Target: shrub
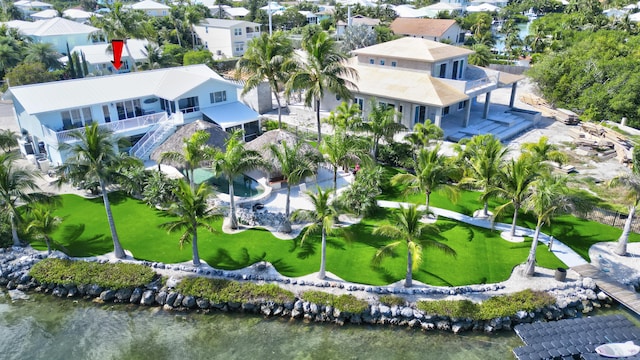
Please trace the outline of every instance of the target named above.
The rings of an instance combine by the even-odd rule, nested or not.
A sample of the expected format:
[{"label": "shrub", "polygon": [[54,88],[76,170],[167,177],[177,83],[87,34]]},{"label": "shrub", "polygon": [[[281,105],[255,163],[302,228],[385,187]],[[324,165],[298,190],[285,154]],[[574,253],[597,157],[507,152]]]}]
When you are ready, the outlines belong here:
[{"label": "shrub", "polygon": [[319,291],[307,291],[302,294],[302,299],[319,305],[331,306],[342,311],[357,314],[364,312],[368,309],[368,303],[351,295],[335,295]]},{"label": "shrub", "polygon": [[382,162],[391,166],[402,167],[406,167],[411,166],[412,162],[412,152],[411,145],[407,143],[402,143],[394,142],[390,144],[380,144],[378,152],[378,160]]},{"label": "shrub", "polygon": [[403,298],[398,296],[390,295],[383,295],[379,297],[379,299],[380,303],[392,306],[396,305],[397,306],[402,306],[406,305],[406,300]]},{"label": "shrub", "polygon": [[522,310],[527,311],[531,311],[545,307],[554,304],[556,301],[554,297],[544,292],[527,289],[520,292],[507,295],[493,297],[488,299],[481,304],[479,315],[479,319],[490,319],[500,317],[513,315],[518,311]]},{"label": "shrub", "polygon": [[30,271],[30,275],[36,280],[41,283],[50,283],[63,285],[68,284],[82,285],[95,284],[105,288],[114,289],[131,288],[146,285],[153,281],[157,274],[151,269],[145,266],[136,264],[120,263],[115,264],[107,263],[103,264],[92,262],[64,260],[60,259],[46,259],[36,263]]},{"label": "shrub", "polygon": [[196,277],[183,279],[176,285],[176,290],[185,295],[189,295],[203,298],[215,303],[233,302],[240,303],[257,303],[269,301],[273,301],[279,303],[283,303],[296,300],[292,292],[285,290],[274,284],[266,284],[262,285],[251,283],[242,283],[219,279],[215,279]]},{"label": "shrub", "polygon": [[448,316],[452,318],[476,318],[479,310],[479,305],[467,300],[457,300],[453,301],[449,300],[439,300],[435,301],[419,301],[416,305],[418,309],[430,315]]}]

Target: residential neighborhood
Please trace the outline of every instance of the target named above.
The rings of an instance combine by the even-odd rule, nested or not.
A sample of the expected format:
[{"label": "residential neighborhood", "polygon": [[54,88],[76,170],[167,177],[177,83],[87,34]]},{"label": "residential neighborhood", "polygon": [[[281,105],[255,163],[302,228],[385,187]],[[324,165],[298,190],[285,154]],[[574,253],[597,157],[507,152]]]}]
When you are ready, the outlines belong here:
[{"label": "residential neighborhood", "polygon": [[0,327],[0,353],[19,359],[184,358],[366,358],[593,359],[613,353],[637,356],[640,346],[640,220],[640,150],[640,61],[640,2],[572,0],[309,1],[207,0],[172,2],[162,0],[53,2],[11,0],[0,7]]}]

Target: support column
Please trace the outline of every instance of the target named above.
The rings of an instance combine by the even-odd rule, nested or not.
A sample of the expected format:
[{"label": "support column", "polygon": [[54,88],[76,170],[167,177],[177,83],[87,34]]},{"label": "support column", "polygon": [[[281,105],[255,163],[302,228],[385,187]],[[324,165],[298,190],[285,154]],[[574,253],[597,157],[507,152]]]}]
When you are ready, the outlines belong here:
[{"label": "support column", "polygon": [[465,109],[464,107],[465,114],[463,123],[463,127],[468,127],[470,118],[471,101],[473,101],[470,99],[465,102]]},{"label": "support column", "polygon": [[434,121],[434,124],[440,128],[441,128],[442,114],[443,109],[441,108],[437,108]]},{"label": "support column", "polygon": [[512,110],[514,108],[515,96],[516,96],[517,82],[516,82],[512,84],[511,94],[510,99],[509,106]]},{"label": "support column", "polygon": [[487,118],[489,110],[489,106],[491,97],[491,92],[487,92],[485,95],[485,100],[482,118],[485,119]]}]

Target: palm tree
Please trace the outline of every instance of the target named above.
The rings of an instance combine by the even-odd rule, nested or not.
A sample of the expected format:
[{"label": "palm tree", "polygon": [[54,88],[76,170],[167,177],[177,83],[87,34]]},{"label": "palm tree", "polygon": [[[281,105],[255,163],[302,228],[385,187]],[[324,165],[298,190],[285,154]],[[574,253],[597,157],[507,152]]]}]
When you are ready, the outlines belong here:
[{"label": "palm tree", "polygon": [[470,54],[468,60],[470,64],[478,66],[485,67],[489,65],[492,58],[491,50],[490,47],[485,44],[479,43],[474,44],[470,47],[475,52],[472,54]]},{"label": "palm tree", "polygon": [[557,146],[548,142],[548,137],[542,136],[537,143],[526,143],[522,144],[522,148],[524,156],[530,157],[534,163],[541,163],[547,161],[553,161],[562,164],[566,162],[568,158],[566,154],[560,151]]},{"label": "palm tree", "polygon": [[177,188],[173,191],[177,201],[172,203],[168,210],[168,213],[179,218],[177,220],[168,222],[160,225],[170,232],[177,231],[184,231],[179,241],[181,249],[185,243],[192,243],[192,261],[194,266],[201,266],[198,250],[198,228],[202,227],[211,232],[215,231],[208,221],[221,215],[214,212],[209,206],[207,202],[208,197],[214,193],[207,183],[201,183],[195,191],[186,181],[181,179],[178,183]]},{"label": "palm tree", "polygon": [[127,9],[123,9],[123,3],[119,1],[115,1],[109,8],[110,12],[105,13],[103,17],[92,17],[91,22],[97,27],[101,28],[107,36],[109,40],[118,39],[124,40],[125,47],[128,57],[132,60],[133,70],[137,72],[137,66],[129,48],[127,42],[127,38],[141,38],[145,33],[145,14],[139,10]]},{"label": "palm tree", "polygon": [[196,25],[205,18],[205,14],[201,11],[201,8],[196,5],[192,5],[189,3],[186,7],[184,13],[184,20],[189,26],[191,33],[192,44],[195,51],[196,47],[196,38],[195,34],[194,25]]},{"label": "palm tree", "polygon": [[622,233],[618,240],[617,246],[613,253],[621,256],[625,256],[627,252],[628,239],[632,224],[635,217],[635,213],[637,208],[640,203],[640,177],[634,167],[634,173],[626,175],[621,175],[614,178],[609,182],[609,186],[612,187],[621,186],[627,189],[627,197],[632,203],[628,206],[629,212]]},{"label": "palm tree", "polygon": [[18,226],[22,219],[17,207],[17,202],[29,203],[35,199],[35,195],[27,193],[39,190],[35,180],[38,175],[35,171],[24,168],[19,168],[15,167],[15,162],[17,155],[10,153],[0,154],[0,207],[4,215],[8,217],[11,226],[13,242],[14,246],[20,246],[21,242],[18,236]]},{"label": "palm tree", "polygon": [[285,222],[282,231],[286,233],[291,232],[291,225],[289,221],[290,211],[290,200],[291,184],[297,183],[303,178],[313,174],[317,166],[313,160],[313,156],[308,153],[303,153],[301,147],[303,143],[297,142],[292,146],[287,145],[286,141],[283,140],[280,147],[276,144],[270,144],[269,148],[272,154],[275,158],[280,166],[280,170],[287,184],[287,191],[285,213]]},{"label": "palm tree", "polygon": [[210,137],[210,133],[203,130],[197,130],[189,139],[183,139],[184,145],[183,152],[170,151],[162,153],[159,161],[160,163],[168,161],[184,164],[187,177],[192,188],[195,188],[194,170],[204,161],[213,159],[215,154],[215,150],[206,144]]},{"label": "palm tree", "polygon": [[211,166],[215,176],[224,176],[228,182],[229,186],[228,191],[230,199],[230,227],[237,230],[238,224],[235,208],[234,189],[233,184],[236,177],[248,171],[263,167],[267,167],[259,152],[245,149],[244,143],[242,139],[243,136],[241,131],[236,131],[226,140],[226,152],[216,151],[212,159]]},{"label": "palm tree", "polygon": [[297,209],[291,217],[295,220],[312,221],[311,225],[305,228],[301,241],[303,244],[311,234],[321,233],[321,263],[318,278],[323,280],[326,276],[326,253],[327,235],[333,231],[333,226],[338,215],[338,211],[329,201],[332,190],[323,191],[320,187],[317,187],[317,195],[310,191],[306,192],[310,199],[312,204],[313,210]]},{"label": "palm tree", "polygon": [[18,135],[13,131],[9,129],[4,129],[6,130],[0,130],[0,149],[2,149],[2,151],[7,152],[11,151],[11,148],[19,146],[18,145]]},{"label": "palm tree", "polygon": [[418,211],[415,205],[410,205],[406,207],[401,206],[399,211],[394,213],[395,224],[387,224],[381,225],[373,230],[373,234],[392,238],[397,240],[379,249],[376,253],[374,259],[374,263],[379,263],[383,258],[393,255],[395,248],[404,243],[407,247],[407,268],[404,287],[412,287],[412,272],[418,269],[423,260],[422,254],[423,246],[431,247],[442,250],[446,254],[456,256],[456,251],[447,245],[434,240],[429,240],[421,238],[426,229],[436,229],[435,225],[431,224],[426,224],[421,222],[422,213]]},{"label": "palm tree", "polygon": [[307,107],[315,106],[318,134],[318,144],[322,140],[320,116],[320,101],[328,91],[334,93],[343,98],[351,98],[349,87],[355,88],[356,86],[351,79],[357,79],[357,72],[346,64],[347,56],[339,51],[335,42],[326,32],[321,31],[316,33],[301,44],[306,55],[299,65],[298,69],[290,78],[286,86],[286,93],[289,97],[293,91],[305,90],[304,102]]},{"label": "palm tree", "polygon": [[459,169],[451,164],[447,164],[446,157],[439,154],[440,148],[439,143],[431,150],[424,148],[419,150],[414,166],[415,174],[407,173],[401,173],[394,175],[391,179],[392,186],[405,185],[407,193],[413,193],[424,192],[426,209],[427,215],[430,210],[430,196],[433,191],[442,190],[446,193],[449,198],[455,201],[458,196],[458,188],[448,183],[459,175]]},{"label": "palm tree", "polygon": [[347,168],[351,165],[361,162],[368,162],[368,157],[367,144],[363,139],[348,134],[344,131],[338,131],[332,135],[324,137],[320,145],[320,152],[323,154],[325,161],[331,165],[333,170],[333,187],[334,195],[337,190],[337,172],[340,167]]},{"label": "palm tree", "polygon": [[509,235],[511,237],[515,236],[516,223],[519,210],[522,206],[532,195],[532,186],[539,176],[537,167],[525,157],[521,157],[516,160],[511,160],[497,175],[497,180],[496,184],[491,186],[489,191],[485,193],[485,197],[496,196],[507,200],[507,202],[497,207],[494,214],[496,217],[511,205],[514,209],[512,224]]},{"label": "palm tree", "polygon": [[236,76],[240,78],[243,72],[248,75],[242,93],[244,95],[251,90],[257,87],[261,83],[266,80],[269,84],[278,106],[278,120],[279,128],[282,128],[282,108],[280,96],[281,85],[285,83],[295,68],[295,62],[291,61],[293,48],[290,41],[282,31],[277,31],[270,36],[268,33],[263,33],[249,42],[248,47],[242,58],[236,64]]},{"label": "palm tree", "polygon": [[146,56],[146,63],[140,67],[144,70],[157,69],[161,68],[163,64],[162,49],[153,43],[149,43],[145,45],[143,50],[141,50],[141,53]]},{"label": "palm tree", "polygon": [[26,55],[24,60],[28,62],[38,62],[44,64],[46,69],[60,69],[64,66],[57,60],[63,55],[57,52],[51,43],[30,43],[26,50]]},{"label": "palm tree", "polygon": [[470,141],[465,144],[466,146],[464,150],[460,150],[460,156],[466,169],[465,177],[460,181],[460,185],[470,185],[476,188],[482,189],[482,194],[481,198],[484,202],[483,213],[483,217],[488,217],[488,199],[487,195],[491,187],[495,182],[498,175],[508,149],[504,147],[500,141],[491,134],[473,136]]},{"label": "palm tree", "polygon": [[414,154],[421,148],[429,146],[430,140],[438,140],[443,138],[444,134],[442,129],[434,124],[430,120],[426,120],[425,123],[418,123],[414,125],[412,132],[408,134],[405,138],[412,146]]},{"label": "palm tree", "polygon": [[405,126],[395,121],[397,113],[393,107],[389,107],[385,104],[379,103],[375,97],[370,98],[370,104],[371,110],[368,116],[368,122],[363,122],[361,128],[366,131],[372,134],[372,142],[371,155],[376,162],[377,158],[379,142],[383,138],[388,141],[392,141],[394,135],[406,129]]},{"label": "palm tree", "polygon": [[[46,243],[48,254],[51,254],[51,244],[56,242],[51,238],[51,234],[58,228],[62,221],[62,218],[54,215],[54,208],[50,203],[40,202],[36,202],[33,206],[29,206],[28,210],[29,218],[25,231],[32,234],[37,238],[43,239]],[[59,243],[58,246],[62,247]]]},{"label": "palm tree", "polygon": [[117,180],[121,176],[120,171],[125,163],[139,164],[140,160],[126,156],[118,156],[115,146],[123,140],[116,138],[110,130],[99,126],[95,122],[82,129],[74,131],[68,134],[75,142],[60,144],[61,152],[68,151],[72,155],[58,170],[59,178],[58,183],[82,179],[86,181],[97,181],[101,192],[114,246],[114,253],[117,258],[125,258],[125,253],[120,243],[111,208],[107,188],[110,183]]},{"label": "palm tree", "polygon": [[567,178],[547,174],[534,183],[534,190],[524,205],[527,211],[533,212],[537,219],[536,226],[529,255],[525,267],[525,274],[529,276],[535,274],[536,254],[536,249],[541,228],[545,223],[549,224],[554,215],[563,212],[567,212],[572,209],[579,200],[568,195]]},{"label": "palm tree", "polygon": [[345,130],[356,130],[360,125],[362,121],[361,114],[362,113],[358,105],[354,103],[352,105],[344,101],[336,107],[334,111],[331,111],[329,116],[324,120],[333,127],[334,131]]},{"label": "palm tree", "polygon": [[0,73],[3,74],[12,68],[19,64],[22,59],[21,51],[21,47],[15,39],[2,36],[4,37],[0,37]]}]

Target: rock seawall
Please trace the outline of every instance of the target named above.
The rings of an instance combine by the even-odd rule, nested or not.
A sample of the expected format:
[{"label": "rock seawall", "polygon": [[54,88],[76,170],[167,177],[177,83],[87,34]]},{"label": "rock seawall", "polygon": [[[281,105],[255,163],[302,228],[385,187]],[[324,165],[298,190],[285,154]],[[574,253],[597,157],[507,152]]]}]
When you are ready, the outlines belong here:
[{"label": "rock seawall", "polygon": [[[158,280],[143,287],[127,289],[106,289],[94,284],[46,284],[35,281],[29,274],[30,267],[47,256],[43,253],[27,248],[14,248],[12,249],[0,249],[0,285],[10,290],[33,291],[50,294],[60,298],[82,298],[108,303],[129,303],[144,306],[161,306],[167,310],[211,312],[219,311],[247,313],[270,317],[281,317],[312,322],[322,322],[340,324],[367,324],[404,326],[426,330],[438,330],[456,333],[467,331],[476,331],[493,332],[510,329],[520,323],[556,320],[581,316],[603,306],[608,306],[613,303],[610,298],[597,290],[594,281],[588,278],[583,279],[581,286],[573,288],[570,292],[555,290],[549,292],[557,298],[556,304],[534,311],[520,311],[513,315],[489,320],[478,320],[426,314],[412,306],[388,306],[372,300],[367,309],[361,313],[349,313],[333,307],[313,303],[297,298],[293,301],[282,303],[267,301],[252,303],[235,303],[231,302],[213,303],[206,299],[178,293],[169,281],[163,286]],[[384,287],[359,286],[353,291],[365,291],[373,293],[391,293]],[[496,285],[477,285],[479,286],[460,287],[450,291],[454,294],[482,287],[489,291]],[[311,285],[316,287],[331,286],[329,282],[318,282]],[[222,277],[231,273],[217,270],[215,275]],[[398,289],[392,293],[415,292],[410,289]],[[156,263],[145,264],[156,268],[169,266]],[[252,280],[270,280],[265,278]]]}]

